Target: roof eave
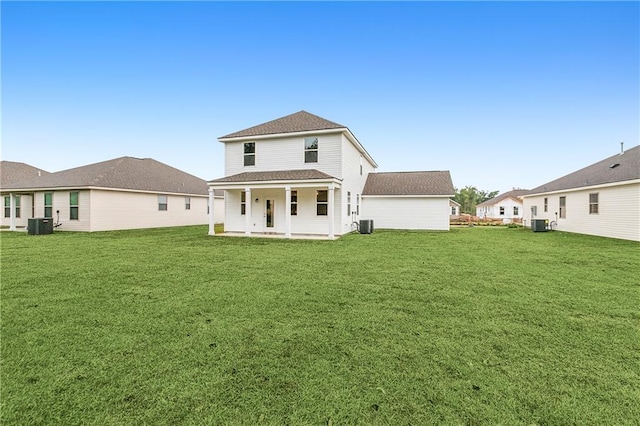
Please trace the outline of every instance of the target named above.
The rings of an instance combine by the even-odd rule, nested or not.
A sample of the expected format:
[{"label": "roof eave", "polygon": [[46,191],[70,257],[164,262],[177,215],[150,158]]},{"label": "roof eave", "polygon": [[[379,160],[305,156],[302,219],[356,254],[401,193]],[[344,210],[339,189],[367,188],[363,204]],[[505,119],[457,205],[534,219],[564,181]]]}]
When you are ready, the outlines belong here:
[{"label": "roof eave", "polygon": [[521,196],[525,198],[543,195],[551,195],[559,193],[580,191],[611,187],[624,185],[635,184],[640,184],[640,177],[639,179],[635,179],[612,182],[579,187],[575,187],[559,189],[547,191],[538,192],[534,192]]}]

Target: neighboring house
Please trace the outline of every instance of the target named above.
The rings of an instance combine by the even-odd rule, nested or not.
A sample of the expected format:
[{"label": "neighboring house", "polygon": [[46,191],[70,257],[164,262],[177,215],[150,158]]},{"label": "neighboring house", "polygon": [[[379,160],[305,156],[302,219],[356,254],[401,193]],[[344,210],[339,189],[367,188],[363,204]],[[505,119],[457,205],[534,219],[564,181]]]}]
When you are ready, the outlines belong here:
[{"label": "neighboring house", "polygon": [[457,202],[453,200],[449,200],[450,212],[450,216],[458,216],[460,215],[460,211],[461,205]]},{"label": "neighboring house", "polygon": [[[365,184],[375,171],[377,164],[351,131],[345,126],[303,111],[221,137],[219,141],[225,144],[225,177],[209,181],[209,187],[225,191],[225,233],[251,235],[255,233],[279,235],[288,238],[293,236],[312,235],[331,239],[355,230],[354,221],[376,217],[374,202],[369,203],[373,208],[365,210],[363,199]],[[406,209],[401,209],[407,220],[414,220]],[[210,224],[209,234],[214,235],[213,224]],[[444,208],[443,213],[448,220],[448,209]]]},{"label": "neighboring house", "polygon": [[476,216],[483,219],[502,219],[504,223],[509,223],[515,219],[519,220],[523,218],[523,207],[522,196],[528,193],[528,190],[520,189],[514,189],[514,190],[506,192],[481,203],[476,206]]},{"label": "neighboring house", "polygon": [[[4,161],[0,161],[0,190],[1,190],[23,180],[30,179],[40,176],[49,174],[49,172],[21,162]],[[8,195],[2,197],[4,209],[0,217],[0,226],[5,227],[10,227],[11,210],[13,210],[15,226],[23,227],[26,226],[28,217],[33,217],[33,206],[31,197],[22,197],[18,194],[13,200],[13,206],[11,205],[12,199]]]},{"label": "neighboring house", "polygon": [[563,231],[622,239],[640,241],[640,145],[535,188],[523,197],[524,203],[525,218],[530,224],[532,219],[546,219],[555,223],[552,228]]},{"label": "neighboring house", "polygon": [[450,175],[449,171],[423,171],[421,172],[405,172],[373,173],[368,176],[363,192],[363,213],[367,219],[373,219],[375,228],[449,230],[450,198],[456,193]]},{"label": "neighboring house", "polygon": [[[209,201],[224,204],[222,192],[210,196],[206,181],[149,158],[122,157],[111,160],[53,173],[43,173],[3,185],[0,192],[6,203],[8,198],[10,205],[15,205],[17,199],[23,207],[18,219],[15,210],[9,209],[8,221],[11,229],[26,225],[28,217],[52,217],[55,223],[60,224],[59,230],[83,231],[98,231],[205,224],[209,222]],[[218,214],[211,222],[220,222],[224,221],[222,209],[218,209]]]}]

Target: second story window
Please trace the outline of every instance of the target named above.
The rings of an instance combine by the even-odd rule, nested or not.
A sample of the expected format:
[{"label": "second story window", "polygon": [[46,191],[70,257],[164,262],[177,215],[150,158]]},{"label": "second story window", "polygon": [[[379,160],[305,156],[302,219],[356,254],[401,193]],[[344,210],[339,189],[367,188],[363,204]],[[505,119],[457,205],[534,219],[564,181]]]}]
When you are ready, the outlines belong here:
[{"label": "second story window", "polygon": [[255,145],[254,141],[249,143],[244,143],[244,166],[254,166],[255,164]]},{"label": "second story window", "polygon": [[305,163],[318,163],[318,137],[306,137],[305,140]]}]

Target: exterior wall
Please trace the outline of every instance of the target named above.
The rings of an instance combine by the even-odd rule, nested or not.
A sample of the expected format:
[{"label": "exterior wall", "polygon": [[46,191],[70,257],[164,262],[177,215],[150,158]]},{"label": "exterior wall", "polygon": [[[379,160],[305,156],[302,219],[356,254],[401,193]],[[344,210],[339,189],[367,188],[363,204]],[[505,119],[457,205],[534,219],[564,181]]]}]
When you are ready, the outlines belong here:
[{"label": "exterior wall", "polygon": [[91,231],[96,231],[130,229],[181,226],[207,224],[208,220],[207,208],[208,202],[208,196],[190,196],[191,204],[190,210],[185,210],[185,195],[168,195],[167,210],[163,211],[158,210],[158,193],[150,193],[128,192],[95,190],[91,191],[90,201],[91,211]]},{"label": "exterior wall", "polygon": [[[504,220],[509,221],[515,218],[519,219],[523,218],[523,203],[512,198],[506,198],[497,203],[489,206],[476,207],[476,216],[483,218],[503,219]],[[505,215],[500,215],[500,207],[504,207],[505,211]],[[513,214],[513,208],[518,206],[518,214]]]},{"label": "exterior wall", "polygon": [[[33,198],[32,194],[15,194],[20,196],[20,217],[16,217],[15,222],[16,227],[26,227],[28,223],[28,219],[32,217],[32,208]],[[4,200],[5,196],[9,198],[9,194],[3,194],[1,198],[2,198],[2,210],[0,213],[0,226],[6,227],[10,227],[10,217],[4,217],[5,210],[4,207]]]},{"label": "exterior wall", "polygon": [[[91,209],[90,190],[85,190],[69,191],[71,190],[57,191],[52,190],[50,191],[39,191],[34,193],[34,217],[44,217],[45,213],[45,208],[44,201],[45,193],[52,192],[52,215],[54,222],[62,224],[55,230],[68,231],[90,231],[90,215]],[[78,192],[78,220],[70,220],[70,192]]]},{"label": "exterior wall", "polygon": [[364,211],[363,217],[374,221],[374,228],[401,229],[444,230],[449,230],[449,216],[450,210],[448,198],[406,197],[393,197],[365,196],[363,207]]},{"label": "exterior wall", "polygon": [[[336,213],[338,220],[335,228],[337,232],[344,234],[352,231],[352,222],[359,221],[363,214],[362,197],[362,193],[368,174],[375,171],[375,167],[360,153],[346,136],[342,135],[342,171],[341,175],[343,179],[339,198],[340,202],[340,207]],[[347,212],[348,196],[349,191],[351,195],[350,212]],[[358,196],[360,196],[360,211],[358,216],[357,201]],[[362,165],[362,173],[360,173],[360,165]]]},{"label": "exterior wall", "polygon": [[[315,136],[310,132],[309,135],[275,139],[260,139],[253,141],[249,140],[236,142],[225,142],[225,175],[228,176],[244,172],[263,171],[316,169],[335,177],[342,178],[341,159],[341,149],[342,133],[328,134],[318,134],[318,163],[305,163],[305,147],[304,143],[305,137]],[[244,142],[255,142],[255,166],[244,166]]]},{"label": "exterior wall", "polygon": [[[262,189],[253,188],[251,192],[251,200],[247,200],[247,203],[251,202],[251,226],[250,231],[258,233],[269,232],[282,234],[286,232],[285,202],[286,194],[284,188]],[[297,215],[291,215],[291,234],[304,234],[327,235],[329,231],[329,222],[328,216],[318,216],[316,208],[316,188],[291,188],[297,192]],[[245,232],[246,216],[241,214],[241,190],[226,190],[225,195],[226,204],[225,217],[225,232]],[[266,199],[273,200],[274,207],[273,228],[266,228]],[[334,194],[334,220],[339,220],[335,216],[341,209],[335,204],[340,197],[340,193],[337,189]],[[340,230],[334,226],[335,235],[341,235]]]},{"label": "exterior wall", "polygon": [[[565,191],[524,197],[524,209],[526,223],[530,224],[532,219],[547,219],[551,222],[557,220],[556,230],[570,232],[614,238],[640,241],[640,183],[633,183],[614,186]],[[591,193],[599,193],[598,214],[589,214],[589,197]],[[559,218],[559,199],[562,195],[566,197],[566,218]],[[544,212],[544,197],[548,198],[548,211]],[[537,210],[537,215],[533,216],[531,210],[534,205]]]}]

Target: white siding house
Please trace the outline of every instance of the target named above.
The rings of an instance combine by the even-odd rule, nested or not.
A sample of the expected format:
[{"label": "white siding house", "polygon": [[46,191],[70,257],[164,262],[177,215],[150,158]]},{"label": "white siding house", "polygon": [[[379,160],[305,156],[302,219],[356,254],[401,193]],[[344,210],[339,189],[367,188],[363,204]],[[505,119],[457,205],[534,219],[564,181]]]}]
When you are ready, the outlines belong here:
[{"label": "white siding house", "polygon": [[[370,180],[379,174],[373,173],[378,166],[359,141],[347,127],[306,112],[306,110],[221,137],[219,141],[225,144],[225,177],[207,182],[211,189],[225,190],[225,233],[241,235],[274,235],[288,238],[307,235],[331,239],[353,231],[360,218],[382,218],[388,209],[392,208],[393,221],[382,221],[389,228],[448,229],[449,205],[447,199],[453,195],[453,185],[445,191],[447,195],[420,193],[415,194],[397,193],[372,193],[366,196],[364,191]],[[424,213],[420,220],[413,214],[416,201]],[[215,234],[212,223],[208,234]],[[413,174],[414,179],[426,176]]]},{"label": "white siding house", "polygon": [[523,207],[522,196],[528,193],[528,190],[518,189],[514,189],[514,190],[503,193],[489,200],[482,202],[476,206],[476,216],[483,219],[501,219],[506,223],[511,223],[515,218],[519,220],[523,218]]},{"label": "white siding house", "polygon": [[[352,223],[360,217],[359,206],[363,187],[368,173],[376,169],[377,164],[347,127],[303,111],[221,137],[219,141],[225,144],[225,177],[208,182],[210,188],[225,191],[225,233],[248,235],[272,234],[287,237],[307,235],[320,236],[332,239],[352,230]],[[213,235],[214,231],[211,224],[209,233]]]},{"label": "white siding house", "polygon": [[523,197],[524,203],[525,220],[529,223],[534,219],[545,219],[552,223],[552,228],[561,231],[572,232],[614,238],[640,241],[640,146],[636,146],[620,154],[610,157],[565,176],[537,187]]},{"label": "white siding house", "polygon": [[[60,231],[98,231],[206,224],[210,222],[209,191],[205,181],[152,159],[123,157],[112,160],[53,173],[42,174],[18,181],[3,187],[1,191],[5,204],[15,203],[20,200],[20,218],[14,218],[14,225],[9,228],[14,229],[26,226],[30,217],[52,217]],[[219,193],[214,199],[219,206],[214,222],[224,220],[223,194]]]}]

